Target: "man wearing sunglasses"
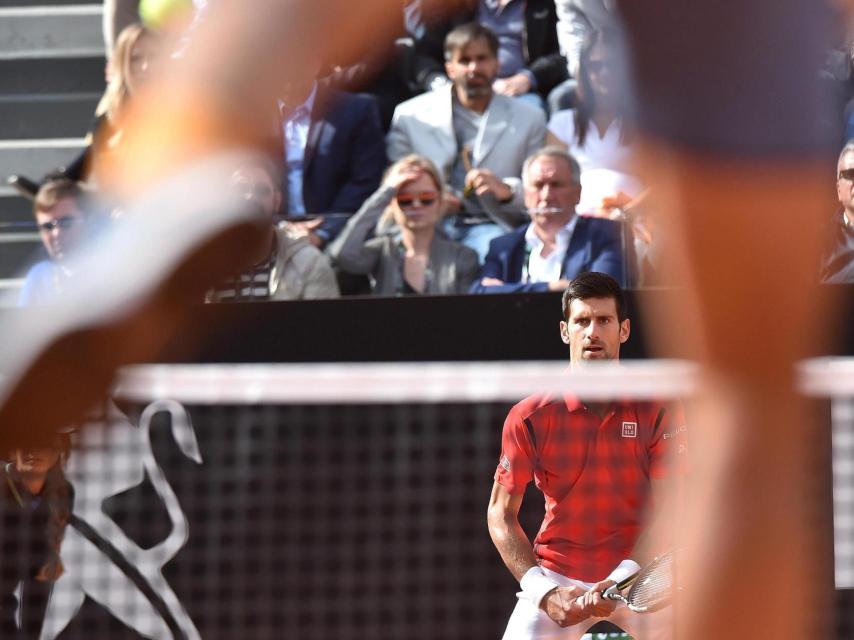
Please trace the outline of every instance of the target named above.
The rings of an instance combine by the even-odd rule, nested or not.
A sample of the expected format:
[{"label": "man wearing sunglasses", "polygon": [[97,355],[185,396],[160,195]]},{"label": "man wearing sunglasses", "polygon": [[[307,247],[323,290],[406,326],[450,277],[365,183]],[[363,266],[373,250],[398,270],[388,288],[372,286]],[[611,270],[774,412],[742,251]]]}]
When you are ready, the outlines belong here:
[{"label": "man wearing sunglasses", "polygon": [[821,267],[820,277],[823,282],[836,283],[847,283],[854,282],[854,141],[846,143],[840,154],[837,167],[837,195],[841,210],[836,212],[830,221],[828,233],[828,244]]},{"label": "man wearing sunglasses", "polygon": [[47,180],[40,188],[34,200],[33,211],[43,245],[49,258],[39,262],[31,268],[27,275],[19,297],[18,306],[26,306],[45,303],[55,296],[63,293],[72,275],[68,265],[67,258],[81,242],[85,236],[86,219],[83,206],[83,192],[77,182],[64,178]]}]

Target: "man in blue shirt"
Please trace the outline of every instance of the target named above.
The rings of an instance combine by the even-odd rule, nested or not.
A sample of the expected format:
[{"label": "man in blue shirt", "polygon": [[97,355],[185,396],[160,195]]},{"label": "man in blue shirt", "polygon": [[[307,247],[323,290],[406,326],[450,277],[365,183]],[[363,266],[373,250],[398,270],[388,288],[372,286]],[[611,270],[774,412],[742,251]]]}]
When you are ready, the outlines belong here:
[{"label": "man in blue shirt", "polygon": [[26,277],[18,302],[19,306],[25,306],[45,303],[63,293],[67,288],[73,275],[67,263],[67,259],[84,237],[86,219],[82,204],[83,192],[77,183],[65,178],[49,180],[42,185],[35,197],[33,210],[43,244],[49,258],[39,262],[32,267]]}]

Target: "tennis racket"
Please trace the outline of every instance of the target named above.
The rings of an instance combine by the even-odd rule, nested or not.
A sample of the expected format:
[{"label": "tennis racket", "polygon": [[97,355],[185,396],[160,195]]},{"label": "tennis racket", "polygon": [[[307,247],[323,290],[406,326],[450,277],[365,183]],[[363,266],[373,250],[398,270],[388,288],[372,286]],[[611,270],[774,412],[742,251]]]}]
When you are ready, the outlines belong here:
[{"label": "tennis racket", "polygon": [[[636,573],[622,581],[610,587],[603,592],[603,597],[624,602],[631,611],[638,613],[650,613],[661,609],[670,603],[676,588],[674,576],[675,564],[679,554],[675,551],[670,551],[657,557],[649,564]],[[624,596],[620,592],[630,586],[628,593]]]}]

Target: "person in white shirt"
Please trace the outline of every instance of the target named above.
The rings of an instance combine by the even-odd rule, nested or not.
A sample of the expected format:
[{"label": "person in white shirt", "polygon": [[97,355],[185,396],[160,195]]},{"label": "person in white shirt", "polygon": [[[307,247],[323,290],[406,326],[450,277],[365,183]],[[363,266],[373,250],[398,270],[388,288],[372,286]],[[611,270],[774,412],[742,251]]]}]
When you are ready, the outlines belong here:
[{"label": "person in white shirt", "polygon": [[580,165],[581,171],[582,198],[577,209],[581,215],[607,215],[613,198],[628,202],[643,191],[642,183],[631,174],[630,161],[632,150],[628,133],[624,127],[619,108],[619,82],[620,76],[618,58],[605,31],[593,31],[587,41],[580,55],[578,85],[578,104],[574,110],[563,110],[555,113],[548,124],[547,143],[567,149]]}]

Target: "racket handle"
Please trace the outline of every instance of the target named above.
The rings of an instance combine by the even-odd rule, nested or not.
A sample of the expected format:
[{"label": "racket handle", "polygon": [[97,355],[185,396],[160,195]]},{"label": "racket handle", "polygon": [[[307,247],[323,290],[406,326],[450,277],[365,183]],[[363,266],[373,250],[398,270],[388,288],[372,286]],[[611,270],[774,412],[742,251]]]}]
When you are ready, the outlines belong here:
[{"label": "racket handle", "polygon": [[607,599],[612,600],[620,600],[621,596],[619,593],[618,585],[612,585],[606,589],[602,592],[602,596]]}]

